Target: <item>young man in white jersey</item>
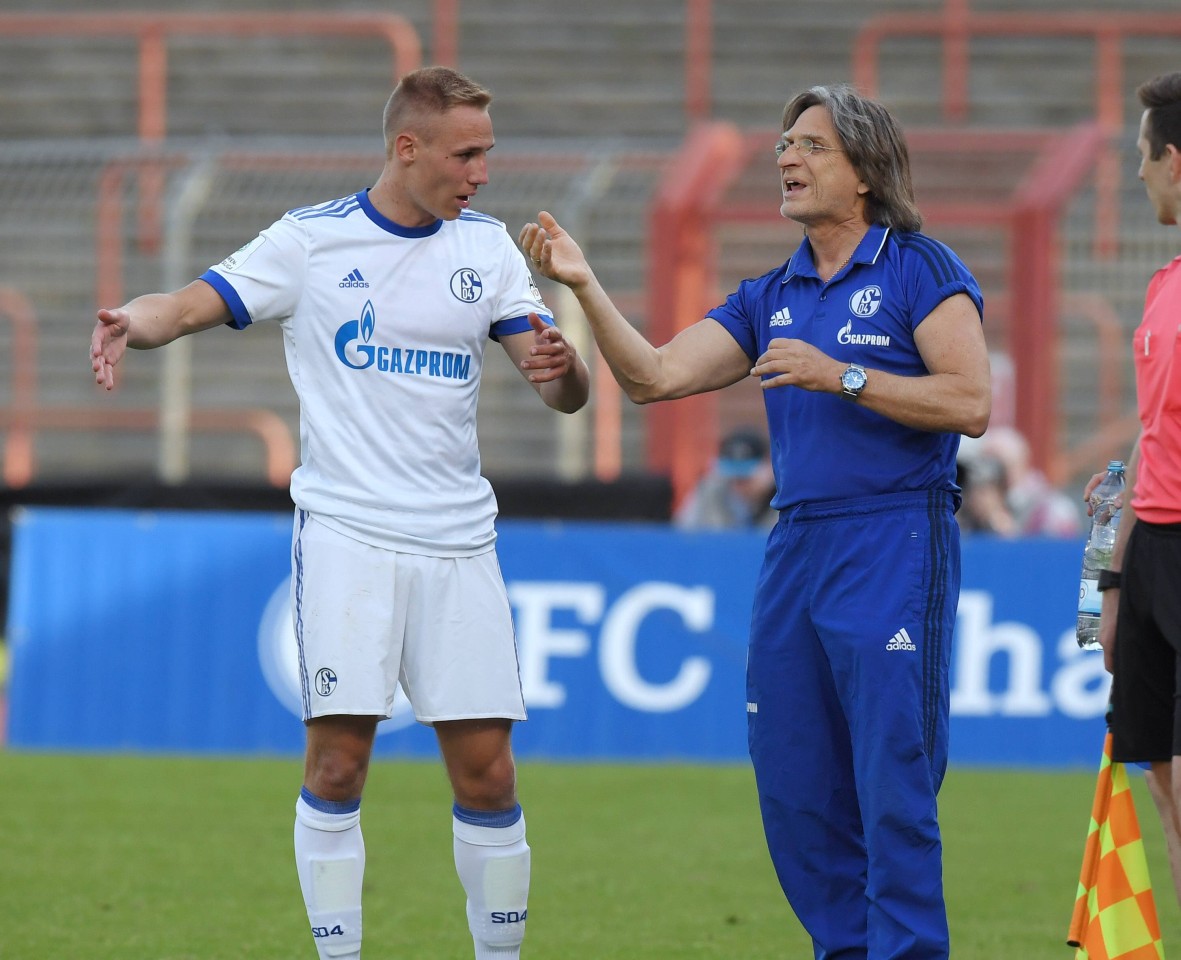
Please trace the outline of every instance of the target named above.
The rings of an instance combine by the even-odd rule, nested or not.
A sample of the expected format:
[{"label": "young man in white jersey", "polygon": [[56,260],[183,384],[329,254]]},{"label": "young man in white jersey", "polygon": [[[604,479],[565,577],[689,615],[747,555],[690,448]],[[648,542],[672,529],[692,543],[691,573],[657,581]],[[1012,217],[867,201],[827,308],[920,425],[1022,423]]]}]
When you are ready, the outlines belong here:
[{"label": "young man in white jersey", "polygon": [[488,180],[487,155],[494,143],[487,91],[453,70],[432,66],[404,76],[384,109],[386,164],[372,189],[292,212],[178,292],[144,295],[117,309],[100,309],[90,348],[96,381],[110,390],[126,348],[150,349],[204,329],[273,320],[282,326],[289,372],[301,403],[301,463],[293,475],[292,599],[307,735],[305,778],[296,807],[295,846],[298,876],[321,960],[360,958],[364,847],[360,827],[360,804],[378,720],[390,716],[399,680],[420,721],[434,726],[453,792],[454,859],[464,889],[476,960],[519,957],[525,927],[530,861],[510,745],[512,721],[525,718],[509,604],[494,552],[496,499],[481,473],[474,417],[485,343],[496,338],[548,407],[572,414],[588,400],[587,367],[550,319],[523,257],[501,223],[469,209],[473,197]]}]

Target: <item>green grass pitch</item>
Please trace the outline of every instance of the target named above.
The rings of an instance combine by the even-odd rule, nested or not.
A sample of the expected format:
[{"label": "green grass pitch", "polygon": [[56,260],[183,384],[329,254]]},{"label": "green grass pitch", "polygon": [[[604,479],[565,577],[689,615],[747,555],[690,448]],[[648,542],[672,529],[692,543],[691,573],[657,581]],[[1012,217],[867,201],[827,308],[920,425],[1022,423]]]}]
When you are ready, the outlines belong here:
[{"label": "green grass pitch", "polygon": [[[286,960],[315,957],[292,863],[291,834],[302,763],[295,759],[208,759],[36,754],[0,751],[0,956],[16,960]],[[582,765],[523,761],[518,778],[535,862],[525,958],[576,960],[781,960],[811,957],[810,944],[780,895],[763,845],[750,771],[746,766]],[[1071,960],[1073,952],[1064,945],[1088,821],[1096,772],[1056,773],[951,769],[941,797],[946,882],[955,960]],[[368,854],[365,917],[366,957],[470,960],[471,950],[450,852],[450,797],[437,763],[381,761],[372,769],[362,818]],[[1181,914],[1174,899],[1159,826],[1141,777],[1132,776],[1167,950],[1181,946]]]}]

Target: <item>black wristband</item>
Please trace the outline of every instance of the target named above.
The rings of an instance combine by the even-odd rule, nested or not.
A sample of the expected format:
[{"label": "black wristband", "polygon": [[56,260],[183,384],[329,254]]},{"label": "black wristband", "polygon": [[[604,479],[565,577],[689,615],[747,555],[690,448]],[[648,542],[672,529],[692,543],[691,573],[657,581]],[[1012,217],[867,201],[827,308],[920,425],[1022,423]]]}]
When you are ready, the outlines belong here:
[{"label": "black wristband", "polygon": [[1100,569],[1098,577],[1097,586],[1096,588],[1099,593],[1113,588],[1118,589],[1122,587],[1122,572],[1108,569]]}]

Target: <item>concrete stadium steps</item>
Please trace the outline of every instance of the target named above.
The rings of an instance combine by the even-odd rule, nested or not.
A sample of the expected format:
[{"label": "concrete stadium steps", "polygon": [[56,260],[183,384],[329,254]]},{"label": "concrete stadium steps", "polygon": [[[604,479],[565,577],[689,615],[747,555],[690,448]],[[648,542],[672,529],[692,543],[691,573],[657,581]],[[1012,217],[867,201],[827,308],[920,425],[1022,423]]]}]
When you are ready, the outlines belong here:
[{"label": "concrete stadium steps", "polygon": [[[656,167],[618,171],[607,192],[588,204],[586,172],[532,177],[497,169],[497,155],[573,148],[591,152],[642,148],[673,153],[686,132],[683,0],[607,0],[582,8],[523,0],[460,0],[459,67],[493,89],[498,148],[493,157],[494,180],[477,205],[515,229],[543,207],[576,222],[604,284],[629,305],[628,316],[643,329],[646,299],[648,204],[665,171]],[[96,402],[83,359],[93,315],[95,186],[109,138],[134,133],[135,60],[129,40],[0,41],[0,126],[7,134],[0,164],[0,280],[20,287],[36,304],[41,332],[40,385],[47,403],[152,405],[158,400],[159,355],[135,354],[117,396]],[[213,201],[197,223],[187,275],[195,276],[292,206],[341,195],[370,183],[380,164],[379,112],[389,86],[385,44],[325,39],[321,42],[176,40],[170,48],[170,133],[182,138],[302,137],[326,135],[375,153],[373,169],[314,174],[293,181],[272,173],[219,177]],[[715,117],[773,132],[786,97],[806,85],[852,78],[851,41],[868,11],[865,5],[730,0],[715,4],[711,100]],[[1053,46],[990,39],[973,43],[970,122],[982,126],[1065,126],[1090,114],[1093,84],[1091,43],[1056,40]],[[194,341],[195,397],[199,404],[264,406],[277,411],[295,432],[297,414],[275,328],[211,333]],[[546,410],[492,344],[480,426],[486,471],[506,475],[551,472],[563,419]],[[941,66],[935,43],[914,38],[889,41],[881,49],[881,94],[910,129],[940,124]],[[1122,266],[1067,267],[1071,288],[1108,291],[1129,334],[1137,319],[1149,268],[1168,259],[1169,232],[1151,223],[1127,226],[1121,240]],[[45,435],[37,441],[43,464],[51,472],[151,470],[156,442],[149,437]],[[782,261],[799,236],[792,224],[727,227],[717,295]],[[1009,181],[1005,160],[953,163],[914,153],[920,204],[969,191],[974,198],[1002,195]],[[1093,419],[1087,384],[1096,369],[1086,321],[1068,316],[1061,357],[1065,430],[1072,439],[1085,436]],[[930,231],[956,248],[978,273],[988,298],[1004,286],[1007,249],[987,232],[935,226]],[[1177,65],[1173,38],[1139,38],[1128,45],[1126,113],[1135,120],[1134,83]],[[250,438],[200,437],[193,444],[201,469],[258,470],[258,443]],[[972,0],[973,10],[1110,10],[1108,0]],[[129,250],[125,262],[127,295],[163,285],[162,263]],[[736,388],[719,397],[722,425],[761,418],[761,394]],[[642,469],[646,431],[644,412],[624,402],[625,467]],[[23,166],[2,161],[15,140],[69,142],[67,161],[46,150]],[[417,26],[430,63],[432,0],[404,0],[397,9]],[[750,173],[743,198],[774,204],[774,167]],[[323,10],[313,0],[248,0],[249,10]],[[75,0],[10,0],[5,10],[78,10]],[[881,0],[871,11],[936,11],[935,0]],[[1173,11],[1174,0],[1122,0],[1120,10]],[[1081,218],[1065,241],[1076,258],[1086,246]],[[1135,178],[1127,185],[1125,210],[1145,206]],[[202,0],[201,9],[243,10],[241,0]],[[141,2],[109,0],[103,10],[140,9]],[[543,282],[542,289],[554,309],[557,290]],[[159,8],[188,9],[173,0]]]},{"label": "concrete stadium steps", "polygon": [[9,140],[57,137],[77,137],[119,134],[134,135],[136,128],[136,107],[134,97],[137,63],[133,44],[106,38],[0,38],[0,124]]},{"label": "concrete stadium steps", "polygon": [[[381,141],[381,113],[393,84],[389,49],[383,42],[321,37],[304,39],[252,40],[231,43],[205,39],[175,41],[170,59],[172,78],[169,90],[169,127],[178,136],[218,135],[245,136],[273,134],[329,136],[353,136],[368,133],[379,146]],[[203,77],[198,84],[185,79],[194,76]]]},{"label": "concrete stadium steps", "polygon": [[[1027,13],[1031,11],[1069,13],[1109,12],[1114,8],[1109,0],[1037,0],[1031,4],[1030,0],[969,0],[972,11],[985,12]],[[1159,12],[1170,9],[1167,0],[1120,0],[1119,10],[1125,12]]]},{"label": "concrete stadium steps", "polygon": [[[971,38],[966,123],[978,126],[1068,126],[1094,116],[1095,39],[1083,36],[1035,37],[1015,35]],[[885,39],[878,50],[878,94],[905,124],[930,126],[944,121],[941,47],[935,38],[902,36]],[[1135,97],[1135,86],[1144,79],[1176,68],[1177,38],[1170,36],[1130,36],[1123,43],[1124,117],[1132,124],[1141,112]],[[1036,5],[1022,4],[1017,9],[996,12],[1082,12],[1075,5],[1054,0],[1040,0]],[[1175,7],[1164,0],[1150,0],[1138,5],[1119,4],[1120,12],[1175,12]],[[988,12],[985,3],[973,2],[973,11]],[[1098,12],[1112,12],[1110,5],[1102,5]]]},{"label": "concrete stadium steps", "polygon": [[[380,113],[392,83],[390,66],[379,43],[367,43],[358,59],[342,48],[336,57],[324,57],[324,39],[272,44],[259,41],[231,45],[177,41],[170,47],[170,68],[168,126],[171,135],[256,135],[281,134],[354,135],[367,131],[380,140]],[[9,64],[0,74],[10,90],[21,90],[21,96],[7,98],[11,106],[0,105],[4,124],[16,137],[133,135],[136,129],[134,46],[125,43],[101,58],[86,49],[86,41],[73,41],[69,53],[37,58],[36,70],[21,65],[21,58],[7,58],[6,45],[0,45],[0,58]],[[3,78],[4,73],[16,73],[20,79]]]},{"label": "concrete stadium steps", "polygon": [[[555,8],[532,0],[463,0],[458,40],[460,66],[496,92],[498,124],[505,134],[542,136],[609,131],[624,135],[677,136],[684,131],[684,0],[654,0],[641,6],[622,0],[604,0],[592,6]],[[333,38],[221,39],[177,38],[170,46],[170,93],[176,111],[171,122],[176,134],[271,132],[360,135],[375,129],[373,115],[388,87],[388,59],[384,43]],[[744,124],[765,122],[776,115],[787,95],[805,85],[851,78],[851,42],[867,13],[863,5],[799,3],[786,6],[761,0],[730,0],[714,4],[712,98],[715,115]],[[11,136],[106,135],[134,130],[135,60],[131,41],[113,38],[47,40],[23,38],[0,42],[0,123]],[[973,123],[1006,123],[1014,111],[1026,122],[1067,123],[1090,100],[1091,42],[1082,39],[1044,42],[998,38],[973,41]],[[941,88],[939,51],[933,40],[907,38],[887,40],[881,51],[882,94],[909,124],[936,121]],[[1138,38],[1129,45],[1128,78],[1172,67],[1171,38]],[[1034,5],[1008,0],[973,0],[972,9],[981,12],[1110,10],[1108,4],[1042,0]],[[433,33],[431,0],[410,0],[397,8],[418,30],[429,63]],[[892,0],[874,5],[873,13],[937,11],[931,0]],[[321,4],[255,0],[250,10],[317,11]],[[13,0],[9,10],[76,10],[71,3]],[[1169,0],[1128,0],[1121,11],[1171,10]],[[222,0],[202,4],[202,9],[242,10],[242,5]],[[143,5],[119,0],[103,9],[132,10]]]},{"label": "concrete stadium steps", "polygon": [[563,4],[560,10],[533,0],[502,0],[496,3],[462,3],[459,43],[460,68],[493,89],[498,133],[527,136],[679,136],[685,128],[684,103],[684,0],[651,0],[640,5],[626,0],[600,0],[590,5]]},{"label": "concrete stadium steps", "polygon": [[[851,40],[869,10],[865,5],[836,3],[799,3],[787,5],[755,0],[715,3],[713,90],[714,114],[746,127],[775,126],[789,97],[813,84],[845,82],[852,79]],[[915,5],[894,0],[888,3],[873,5],[873,12],[911,9]]]}]

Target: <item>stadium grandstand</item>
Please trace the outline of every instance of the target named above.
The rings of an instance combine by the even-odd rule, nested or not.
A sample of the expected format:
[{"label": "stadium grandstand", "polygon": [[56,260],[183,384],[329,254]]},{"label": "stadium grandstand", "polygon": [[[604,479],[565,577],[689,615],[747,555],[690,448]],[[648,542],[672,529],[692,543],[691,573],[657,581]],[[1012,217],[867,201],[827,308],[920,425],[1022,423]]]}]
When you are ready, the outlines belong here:
[{"label": "stadium grandstand", "polygon": [[[777,215],[769,148],[786,96],[809,83],[850,80],[885,100],[906,124],[926,228],[961,252],[986,287],[988,335],[997,373],[994,421],[1017,424],[1031,440],[1038,464],[1058,483],[1074,482],[1131,437],[1132,384],[1126,347],[1149,274],[1170,255],[1170,238],[1151,221],[1129,154],[1136,120],[1134,83],[1174,66],[1181,19],[1170,0],[1077,3],[1073,0],[883,0],[849,3],[684,0],[558,5],[529,0],[408,0],[397,5],[252,2],[105,4],[101,15],[59,0],[11,1],[0,18],[0,350],[0,433],[4,489],[12,502],[51,487],[78,493],[98,485],[210,483],[282,491],[296,455],[297,413],[275,328],[208,336],[135,358],[117,394],[98,405],[83,357],[95,306],[187,282],[293,206],[365,187],[376,175],[380,108],[398,74],[421,63],[451,63],[493,89],[498,149],[481,208],[515,229],[546,207],[583,237],[602,278],[636,324],[658,340],[700,317],[741,279],[781,261],[799,235]],[[650,484],[629,500],[658,515],[702,473],[720,430],[761,417],[757,387],[743,385],[714,397],[639,409],[623,402],[600,364],[591,407],[577,418],[552,418],[527,395],[496,351],[480,403],[483,465],[512,512],[515,484],[617,490],[634,477]],[[578,332],[574,308],[551,283],[542,290],[563,323]]]}]

